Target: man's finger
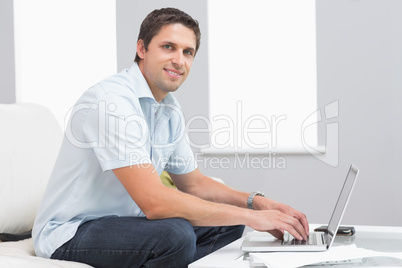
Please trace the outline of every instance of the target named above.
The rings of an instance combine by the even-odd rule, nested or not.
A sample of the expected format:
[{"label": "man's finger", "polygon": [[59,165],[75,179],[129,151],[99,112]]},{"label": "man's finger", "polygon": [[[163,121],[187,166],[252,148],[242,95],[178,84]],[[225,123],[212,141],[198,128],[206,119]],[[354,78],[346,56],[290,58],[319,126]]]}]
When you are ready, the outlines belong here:
[{"label": "man's finger", "polygon": [[[304,227],[299,220],[299,219],[293,217],[289,217],[287,224],[292,227],[290,231],[288,230],[289,234],[290,233],[296,238],[300,240],[306,240],[307,238],[307,234],[304,228]],[[294,236],[293,232],[297,232],[296,236],[295,234]]]},{"label": "man's finger", "polygon": [[274,229],[276,230],[267,231],[276,238],[279,239],[283,239],[283,232],[280,231],[280,230]]}]

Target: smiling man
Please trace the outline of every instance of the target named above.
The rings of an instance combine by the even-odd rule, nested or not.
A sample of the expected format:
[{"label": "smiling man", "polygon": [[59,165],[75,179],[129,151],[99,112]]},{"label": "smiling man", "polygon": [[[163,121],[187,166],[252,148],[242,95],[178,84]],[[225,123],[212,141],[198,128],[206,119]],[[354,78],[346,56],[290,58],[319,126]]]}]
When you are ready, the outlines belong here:
[{"label": "smiling man", "polygon": [[[102,81],[86,91],[77,102],[72,111],[64,139],[33,228],[33,235],[36,255],[44,257],[82,262],[98,267],[186,267],[190,263],[224,246],[241,236],[245,225],[261,231],[267,231],[279,238],[287,231],[299,239],[307,239],[308,223],[305,215],[288,206],[265,197],[259,192],[247,193],[234,190],[203,175],[198,169],[192,152],[185,135],[184,120],[178,103],[171,93],[178,89],[188,76],[200,43],[200,31],[197,22],[184,12],[171,8],[152,11],[142,23],[137,45],[137,54],[133,66]],[[168,171],[178,189],[164,186],[159,177],[163,171]]]},{"label": "smiling man", "polygon": [[185,81],[190,71],[194,58],[196,50],[196,35],[193,30],[181,24],[177,23],[163,26],[160,32],[152,38],[151,42],[146,45],[143,39],[139,39],[137,46],[137,55],[141,59],[137,61],[140,69],[145,78],[156,101],[159,102],[170,92],[177,90],[181,84]]}]

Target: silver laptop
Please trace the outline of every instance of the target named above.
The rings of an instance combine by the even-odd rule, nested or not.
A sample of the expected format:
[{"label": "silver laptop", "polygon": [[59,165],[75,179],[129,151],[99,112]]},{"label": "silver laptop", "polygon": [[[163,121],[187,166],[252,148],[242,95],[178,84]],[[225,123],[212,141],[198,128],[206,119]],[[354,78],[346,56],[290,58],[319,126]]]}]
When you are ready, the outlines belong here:
[{"label": "silver laptop", "polygon": [[277,239],[265,232],[250,232],[246,235],[241,247],[242,250],[248,252],[258,252],[281,251],[324,251],[330,248],[332,245],[339,227],[342,218],[349,200],[359,172],[358,168],[352,164],[350,167],[330,220],[327,229],[323,232],[310,232],[308,241],[300,241],[293,238],[289,233],[285,232],[283,240]]}]

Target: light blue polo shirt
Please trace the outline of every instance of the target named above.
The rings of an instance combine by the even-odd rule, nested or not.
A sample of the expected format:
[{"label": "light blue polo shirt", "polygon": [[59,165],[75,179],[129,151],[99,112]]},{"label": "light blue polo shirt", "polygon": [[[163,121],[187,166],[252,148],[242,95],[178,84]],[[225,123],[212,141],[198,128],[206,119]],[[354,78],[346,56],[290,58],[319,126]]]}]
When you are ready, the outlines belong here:
[{"label": "light blue polo shirt", "polygon": [[197,166],[194,156],[186,137],[184,119],[179,104],[170,93],[159,103],[155,100],[145,79],[136,63],[132,67],[106,79],[86,91],[70,111],[70,119],[67,125],[62,145],[41,204],[39,208],[33,229],[33,235],[35,251],[38,256],[49,258],[55,250],[73,237],[79,225],[86,221],[110,215],[144,217],[143,213],[113,173],[112,169],[133,165],[153,165],[159,175],[165,170],[177,174],[184,174],[193,171]]}]

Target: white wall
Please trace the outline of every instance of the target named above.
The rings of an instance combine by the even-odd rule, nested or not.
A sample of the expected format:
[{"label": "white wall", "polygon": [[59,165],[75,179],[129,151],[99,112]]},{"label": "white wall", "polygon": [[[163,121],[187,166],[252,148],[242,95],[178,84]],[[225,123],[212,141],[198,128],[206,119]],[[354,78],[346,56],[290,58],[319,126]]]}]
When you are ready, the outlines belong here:
[{"label": "white wall", "polygon": [[0,3],[0,70],[0,103],[11,103],[15,102],[16,97],[15,92],[15,74],[14,65],[15,67],[14,58],[14,35],[13,12],[13,0],[2,0]]},{"label": "white wall", "polygon": [[[345,224],[402,225],[402,215],[400,211],[402,182],[399,164],[402,141],[398,138],[402,136],[402,126],[399,117],[402,113],[402,78],[401,74],[402,68],[402,32],[402,18],[398,13],[402,8],[402,0],[319,0],[317,4],[318,71],[318,108],[323,109],[328,104],[338,101],[340,113],[337,117],[319,124],[321,143],[325,141],[327,122],[337,124],[339,129],[337,150],[339,163],[335,168],[308,154],[300,155],[285,154],[276,156],[250,155],[250,160],[268,165],[269,161],[285,161],[287,168],[234,168],[235,156],[219,155],[205,155],[199,158],[200,169],[206,174],[223,178],[231,186],[248,191],[257,189],[265,192],[268,196],[291,205],[307,214],[311,222],[324,223],[328,221],[350,163],[355,163],[361,170],[360,177],[343,222]],[[134,55],[135,44],[140,23],[147,14],[155,8],[170,6],[181,8],[200,21],[202,33],[201,49],[195,60],[189,79],[176,94],[183,107],[187,119],[194,115],[208,115],[208,85],[207,10],[206,1],[166,1],[156,0],[138,3],[127,0],[117,0],[118,69],[131,65]],[[231,167],[218,169],[213,166],[229,160]],[[203,140],[207,139],[203,135],[192,138]],[[239,64],[247,61],[243,58],[239,58]]]},{"label": "white wall", "polygon": [[[64,126],[68,119],[68,112],[84,91],[106,77],[115,73],[117,68],[116,51],[116,2],[112,0],[67,0],[63,1],[43,0],[14,0],[14,31],[16,94],[16,102],[41,104],[49,108],[54,114],[60,125]],[[96,5],[96,12],[92,11]]]}]

